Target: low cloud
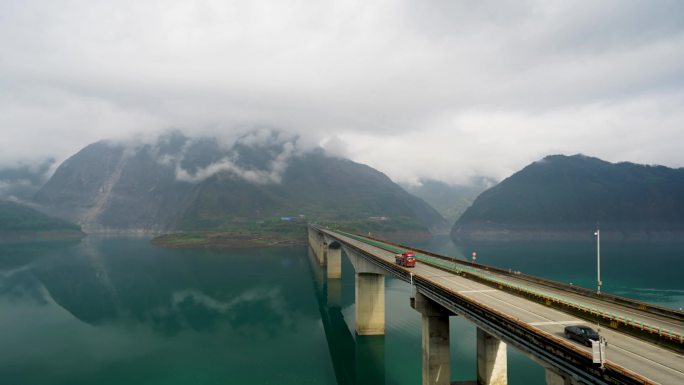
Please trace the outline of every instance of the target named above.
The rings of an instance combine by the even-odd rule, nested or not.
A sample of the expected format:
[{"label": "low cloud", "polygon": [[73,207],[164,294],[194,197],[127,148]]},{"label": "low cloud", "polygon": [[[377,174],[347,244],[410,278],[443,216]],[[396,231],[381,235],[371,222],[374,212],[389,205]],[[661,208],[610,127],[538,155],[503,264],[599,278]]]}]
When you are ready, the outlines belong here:
[{"label": "low cloud", "polygon": [[[684,155],[675,145],[684,141],[684,3],[652,0],[555,2],[531,0],[509,3],[498,1],[417,1],[397,0],[326,2],[181,1],[147,2],[124,0],[114,2],[70,1],[69,5],[43,0],[0,1],[0,167],[54,157],[58,163],[90,143],[106,138],[119,139],[136,136],[145,143],[171,127],[182,127],[189,136],[218,136],[231,144],[254,127],[270,127],[298,137],[297,148],[322,146],[331,154],[370,164],[398,181],[410,182],[429,177],[455,183],[480,175],[501,179],[528,163],[551,153],[584,153],[610,160],[626,160],[682,167]],[[254,171],[228,156],[198,170],[179,170],[179,177],[197,181],[222,170],[246,179],[269,183],[279,180],[280,162]],[[245,143],[269,138],[258,133],[244,139]]]},{"label": "low cloud", "polygon": [[30,200],[35,193],[39,190],[48,179],[53,172],[56,165],[54,159],[45,159],[32,163],[15,163],[4,167],[0,167],[0,199],[7,199],[21,202]]},{"label": "low cloud", "polygon": [[[169,135],[181,136],[184,143],[178,152],[157,154],[157,163],[174,168],[177,180],[190,183],[199,183],[217,174],[222,173],[256,184],[277,184],[282,181],[282,177],[288,166],[290,159],[304,151],[298,144],[298,137],[285,132],[266,129],[257,129],[244,134],[232,142],[228,141],[227,138],[205,137],[187,138],[183,136],[181,132],[173,132]],[[199,165],[193,164],[191,169],[183,167],[189,153],[199,151],[194,147],[202,144],[203,142],[218,146],[220,153],[219,158],[205,165]],[[254,151],[268,158],[265,163],[256,164],[252,161],[242,159],[247,151]],[[163,135],[154,146],[158,149],[163,140]]]},{"label": "low cloud", "polygon": [[288,165],[288,161],[292,155],[294,146],[290,143],[283,144],[283,151],[272,161],[267,169],[251,169],[238,166],[235,161],[227,157],[206,167],[200,169],[193,173],[187,171],[178,164],[176,164],[176,179],[181,181],[193,183],[198,183],[203,181],[210,177],[219,173],[227,173],[251,183],[258,184],[279,184],[282,180],[282,176]]}]

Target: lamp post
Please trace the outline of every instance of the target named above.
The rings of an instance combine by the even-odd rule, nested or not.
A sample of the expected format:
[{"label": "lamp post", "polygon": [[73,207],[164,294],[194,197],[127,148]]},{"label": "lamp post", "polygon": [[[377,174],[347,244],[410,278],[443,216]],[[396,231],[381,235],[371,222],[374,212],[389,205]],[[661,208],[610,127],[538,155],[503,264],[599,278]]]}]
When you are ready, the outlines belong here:
[{"label": "lamp post", "polygon": [[596,232],[593,234],[596,236],[597,244],[597,294],[601,295],[601,286],[602,284],[600,276],[600,230],[597,228]]}]

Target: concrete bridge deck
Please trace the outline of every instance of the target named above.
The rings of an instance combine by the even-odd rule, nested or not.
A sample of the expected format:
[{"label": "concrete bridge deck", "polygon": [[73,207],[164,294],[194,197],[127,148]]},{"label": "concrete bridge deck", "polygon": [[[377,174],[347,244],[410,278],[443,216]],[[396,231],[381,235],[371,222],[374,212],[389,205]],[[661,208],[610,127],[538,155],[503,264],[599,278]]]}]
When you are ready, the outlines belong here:
[{"label": "concrete bridge deck", "polygon": [[[559,345],[570,348],[587,356],[591,354],[591,349],[564,338],[563,331],[566,325],[584,324],[596,328],[596,325],[568,313],[494,287],[443,270],[420,261],[415,268],[405,270],[413,274],[414,279],[427,281],[448,289],[451,293],[475,304],[482,304],[523,324],[541,336],[549,337]],[[607,359],[608,365],[633,375],[636,383],[684,384],[684,356],[674,351],[606,327],[601,327],[601,333],[608,341]],[[593,298],[551,288],[545,285],[534,284],[526,280],[518,280],[521,284],[605,309],[611,312],[622,314],[677,333],[684,332],[684,325],[681,321],[665,316],[650,313]],[[388,264],[394,264],[394,253],[337,232],[321,229],[319,230],[342,243],[363,251],[369,255]],[[515,277],[503,276],[508,281],[515,281]],[[497,273],[483,270],[482,273],[497,275]]]}]

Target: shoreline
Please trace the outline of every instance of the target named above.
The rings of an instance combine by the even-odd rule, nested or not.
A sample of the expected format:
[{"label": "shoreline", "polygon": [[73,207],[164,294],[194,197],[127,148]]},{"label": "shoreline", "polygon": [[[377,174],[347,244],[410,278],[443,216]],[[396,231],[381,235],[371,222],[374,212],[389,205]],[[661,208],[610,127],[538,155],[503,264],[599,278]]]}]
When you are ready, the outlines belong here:
[{"label": "shoreline", "polygon": [[306,245],[307,240],[305,236],[292,238],[276,236],[272,234],[256,233],[209,232],[194,232],[182,233],[165,234],[156,237],[151,240],[152,244],[158,247],[173,249],[209,248],[224,249],[258,248],[263,247],[278,247],[301,246]]},{"label": "shoreline", "polygon": [[4,243],[19,242],[48,241],[66,241],[79,240],[85,237],[87,234],[78,230],[49,230],[47,231],[0,231],[0,242]]},{"label": "shoreline", "polygon": [[[208,231],[206,232],[182,232],[160,235],[151,239],[151,243],[158,247],[173,249],[211,248],[220,249],[234,249],[280,247],[308,246],[308,238],[306,232],[299,233],[255,232],[225,231]],[[424,232],[396,231],[398,232],[378,232],[372,234],[383,239],[408,242],[424,241],[432,238],[431,234]]]}]

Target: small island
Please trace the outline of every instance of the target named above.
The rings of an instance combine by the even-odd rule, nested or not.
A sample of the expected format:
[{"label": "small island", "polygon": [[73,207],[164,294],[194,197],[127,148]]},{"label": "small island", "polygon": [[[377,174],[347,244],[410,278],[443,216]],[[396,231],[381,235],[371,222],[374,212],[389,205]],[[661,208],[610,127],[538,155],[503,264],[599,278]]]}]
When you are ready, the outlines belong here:
[{"label": "small island", "polygon": [[[167,248],[241,248],[303,246],[307,244],[307,226],[309,222],[304,217],[283,217],[254,222],[234,222],[215,229],[178,232],[159,236],[151,240],[154,245]],[[412,223],[404,219],[377,218],[376,217],[358,220],[335,220],[316,221],[320,225],[331,228],[350,232],[366,234],[370,233],[386,239],[422,241],[430,239],[431,235],[428,229]]]}]

